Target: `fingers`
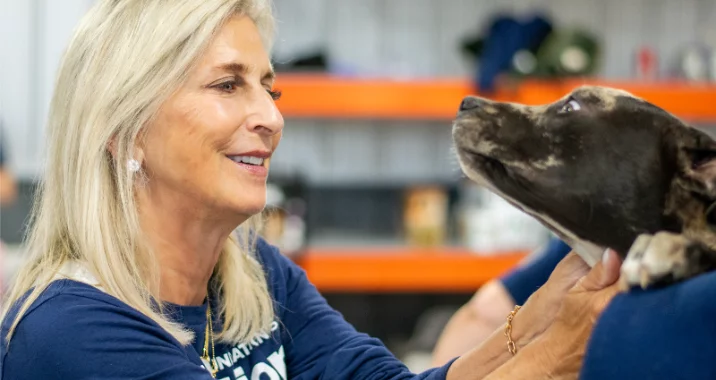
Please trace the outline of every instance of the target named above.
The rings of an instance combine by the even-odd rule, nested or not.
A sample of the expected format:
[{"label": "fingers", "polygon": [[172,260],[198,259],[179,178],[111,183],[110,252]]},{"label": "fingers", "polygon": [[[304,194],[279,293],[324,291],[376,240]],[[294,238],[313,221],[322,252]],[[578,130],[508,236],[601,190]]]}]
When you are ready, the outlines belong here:
[{"label": "fingers", "polygon": [[589,265],[574,251],[572,251],[558,264],[566,267],[572,271],[579,272],[583,272],[585,275],[590,269]]},{"label": "fingers", "polygon": [[572,251],[564,257],[558,264],[553,273],[564,274],[568,274],[572,277],[576,276],[581,277],[587,274],[591,268],[576,252]]},{"label": "fingers", "polygon": [[579,281],[579,285],[586,290],[594,291],[603,289],[615,283],[619,278],[620,272],[621,260],[614,250],[608,248],[604,253],[604,254],[601,262],[597,263],[587,275]]},{"label": "fingers", "polygon": [[604,254],[603,259],[604,271],[602,275],[602,287],[609,286],[617,282],[620,276],[620,270],[622,261],[618,254],[613,249],[607,249]]},{"label": "fingers", "polygon": [[563,258],[554,269],[547,283],[553,288],[559,289],[565,292],[576,284],[579,279],[585,276],[589,272],[590,268],[584,260],[580,256],[573,252],[571,252]]}]

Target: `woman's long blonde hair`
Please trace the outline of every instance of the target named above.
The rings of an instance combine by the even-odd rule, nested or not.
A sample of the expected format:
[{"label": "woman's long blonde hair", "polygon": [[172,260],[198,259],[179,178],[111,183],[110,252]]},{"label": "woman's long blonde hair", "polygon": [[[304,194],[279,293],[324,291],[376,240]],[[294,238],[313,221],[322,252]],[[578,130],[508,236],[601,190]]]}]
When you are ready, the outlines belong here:
[{"label": "woman's long blonde hair", "polygon": [[[89,11],[76,30],[61,63],[50,108],[47,130],[47,161],[31,217],[31,227],[26,242],[29,261],[20,271],[8,295],[2,316],[6,318],[12,305],[22,301],[6,338],[9,342],[21,318],[30,306],[57,276],[58,271],[67,263],[78,261],[87,267],[100,283],[103,290],[154,320],[184,344],[192,342],[193,334],[164,317],[158,305],[158,267],[154,256],[142,236],[134,194],[138,181],[147,180],[140,174],[129,172],[126,164],[136,140],[162,104],[179,87],[224,23],[234,15],[245,15],[253,20],[262,35],[266,49],[270,51],[275,28],[271,0],[102,0]],[[238,343],[251,339],[254,335],[270,328],[274,312],[263,269],[254,256],[254,243],[249,233],[256,227],[257,220],[249,220],[226,242],[212,279],[215,291],[219,293],[218,311],[223,314],[224,324],[220,337],[227,342]],[[115,154],[107,152],[111,140]]]}]

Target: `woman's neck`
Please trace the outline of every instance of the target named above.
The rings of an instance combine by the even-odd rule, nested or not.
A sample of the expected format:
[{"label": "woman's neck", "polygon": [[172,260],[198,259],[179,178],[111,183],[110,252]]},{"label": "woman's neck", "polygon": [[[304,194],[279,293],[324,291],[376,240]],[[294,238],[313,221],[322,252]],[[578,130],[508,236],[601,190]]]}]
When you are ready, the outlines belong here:
[{"label": "woman's neck", "polygon": [[187,207],[190,203],[168,197],[151,196],[145,193],[139,196],[140,220],[144,234],[156,256],[160,271],[159,297],[163,301],[185,306],[201,305],[207,297],[209,281],[225,244],[230,234],[238,224],[219,220],[209,211],[201,212],[199,207]]}]

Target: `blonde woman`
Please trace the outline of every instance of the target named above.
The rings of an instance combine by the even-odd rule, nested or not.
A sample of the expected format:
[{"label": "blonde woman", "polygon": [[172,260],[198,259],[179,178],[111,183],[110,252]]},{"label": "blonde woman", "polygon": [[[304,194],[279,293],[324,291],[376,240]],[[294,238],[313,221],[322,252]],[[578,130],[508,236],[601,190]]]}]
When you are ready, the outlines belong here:
[{"label": "blonde woman", "polygon": [[[306,278],[303,271],[253,234],[256,216],[264,209],[268,166],[281,137],[284,122],[275,105],[274,78],[269,58],[273,29],[272,5],[266,0],[100,0],[80,24],[66,52],[59,71],[48,124],[48,159],[27,243],[31,259],[18,276],[3,312],[0,362],[3,379],[251,379],[473,379],[504,376],[538,378],[544,374],[574,374],[594,317],[614,293],[615,265],[599,265],[575,285],[588,272],[580,259],[572,254],[557,268],[552,279],[517,312],[508,338],[499,329],[485,344],[440,368],[413,376],[380,342],[354,330],[338,313],[330,308]],[[515,343],[516,353],[506,350],[507,338]]]}]

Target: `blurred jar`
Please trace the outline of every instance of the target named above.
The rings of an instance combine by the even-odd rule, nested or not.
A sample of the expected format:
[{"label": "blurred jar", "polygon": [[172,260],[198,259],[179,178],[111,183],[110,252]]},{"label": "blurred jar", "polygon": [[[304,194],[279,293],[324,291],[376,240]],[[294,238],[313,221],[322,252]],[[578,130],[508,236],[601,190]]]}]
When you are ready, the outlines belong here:
[{"label": "blurred jar", "polygon": [[267,183],[267,204],[264,213],[264,222],[261,232],[261,236],[269,243],[278,247],[283,255],[294,258],[300,255],[306,246],[307,236],[306,220],[307,206],[305,199],[301,196],[297,194],[287,194],[285,190],[279,185],[275,183]]},{"label": "blurred jar", "polygon": [[409,188],[405,194],[405,198],[403,218],[403,225],[406,242],[411,245],[430,247],[444,245],[446,239],[448,208],[448,197],[447,192],[443,187],[435,185],[433,186],[428,185]]},{"label": "blurred jar", "polygon": [[534,218],[513,206],[503,199],[488,190],[468,181],[461,188],[459,201],[456,214],[459,219],[461,241],[469,250],[478,255],[489,255],[507,253],[512,253],[518,251],[530,251],[543,244],[549,239],[549,230]]}]

